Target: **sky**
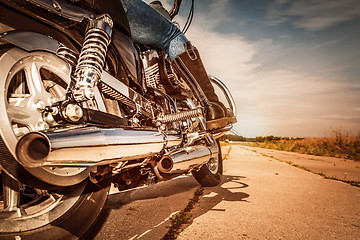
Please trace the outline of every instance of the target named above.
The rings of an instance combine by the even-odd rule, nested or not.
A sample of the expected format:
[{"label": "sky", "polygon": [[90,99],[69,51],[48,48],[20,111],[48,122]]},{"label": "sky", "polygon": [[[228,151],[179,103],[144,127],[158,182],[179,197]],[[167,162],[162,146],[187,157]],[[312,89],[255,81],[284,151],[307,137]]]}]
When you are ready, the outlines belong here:
[{"label": "sky", "polygon": [[[331,136],[333,131],[339,129],[352,135],[360,135],[360,0],[220,0],[195,0],[194,20],[185,36],[198,48],[208,73],[221,79],[230,89],[237,105],[237,122],[233,127],[239,134],[246,137],[265,136],[271,135],[293,137],[322,137]],[[180,13],[175,19],[183,26],[189,12],[191,0],[183,0]],[[164,6],[168,8],[173,1],[163,0]]]}]

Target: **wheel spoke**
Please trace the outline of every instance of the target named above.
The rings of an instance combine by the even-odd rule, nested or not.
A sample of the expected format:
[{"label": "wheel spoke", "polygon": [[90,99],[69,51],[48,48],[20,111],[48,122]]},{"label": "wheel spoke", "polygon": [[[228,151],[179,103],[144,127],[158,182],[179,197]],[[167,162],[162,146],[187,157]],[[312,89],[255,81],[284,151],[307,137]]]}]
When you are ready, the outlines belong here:
[{"label": "wheel spoke", "polygon": [[20,122],[19,123],[31,121],[29,120],[32,118],[33,112],[35,110],[25,107],[21,107],[9,105],[7,108],[7,112],[9,119],[13,120],[15,119]]},{"label": "wheel spoke", "polygon": [[26,106],[22,106],[8,105],[7,108],[7,112],[9,119],[10,122],[14,124],[19,124],[23,126],[26,126],[30,131],[30,129],[39,130],[44,130],[40,128],[43,123],[42,117],[38,110],[34,109],[35,105],[29,102]]},{"label": "wheel spoke", "polygon": [[7,112],[10,121],[27,127],[28,129],[37,131],[44,130],[48,127],[43,121],[42,116],[40,112],[44,109],[46,105],[50,105],[53,97],[49,92],[45,90],[44,82],[40,73],[40,70],[45,63],[43,57],[35,56],[27,59],[24,59],[18,69],[22,69],[25,73],[25,78],[21,80],[23,80],[29,88],[30,94],[17,94],[10,95],[10,98],[8,100]]},{"label": "wheel spoke", "polygon": [[26,61],[24,64],[24,68],[26,73],[27,79],[29,86],[31,94],[36,96],[40,96],[46,92],[46,91],[43,85],[42,79],[40,73],[40,68],[41,66],[35,62],[36,58],[35,60],[36,57],[34,57],[34,62],[30,62]]}]

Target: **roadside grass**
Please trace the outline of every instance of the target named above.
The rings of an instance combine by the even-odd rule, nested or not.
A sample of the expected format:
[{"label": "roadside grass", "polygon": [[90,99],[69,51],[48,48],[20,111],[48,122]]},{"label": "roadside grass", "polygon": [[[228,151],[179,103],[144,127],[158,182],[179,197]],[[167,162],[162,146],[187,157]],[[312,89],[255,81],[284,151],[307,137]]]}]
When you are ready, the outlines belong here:
[{"label": "roadside grass", "polygon": [[223,153],[223,161],[227,159],[232,149],[233,145],[229,143],[223,142],[224,141],[220,142],[220,145],[222,148],[226,146],[229,146],[226,152],[227,153]]},{"label": "roadside grass", "polygon": [[[174,217],[170,218],[171,224],[165,236],[160,239],[163,240],[175,240],[182,230],[183,226],[192,222],[192,215],[191,211],[199,201],[201,196],[203,195],[205,188],[201,187],[200,187],[195,191],[194,195],[189,201],[185,208]],[[229,146],[227,150],[223,155],[223,161],[226,160],[230,153],[232,149],[232,144],[221,142],[221,147]]]},{"label": "roadside grass", "polygon": [[170,218],[171,222],[171,226],[170,226],[168,231],[164,237],[163,236],[162,240],[175,240],[181,231],[181,227],[185,224],[189,223],[190,222],[192,217],[191,210],[194,208],[195,204],[199,202],[199,197],[203,195],[204,189],[203,187],[199,187],[195,192],[193,198],[190,199],[186,207],[179,213],[173,218]]},{"label": "roadside grass", "polygon": [[[286,163],[294,167],[310,172],[321,176],[326,179],[329,179],[344,182],[356,187],[360,187],[360,182],[358,181],[354,181],[341,179],[333,176],[328,176],[324,173],[320,172],[315,172],[303,166],[296,164],[291,161],[285,161],[263,153],[258,152],[255,150],[250,150],[265,157],[266,157],[282,162]],[[275,175],[278,175],[278,173],[275,173]]]},{"label": "roadside grass", "polygon": [[360,161],[360,134],[357,136],[350,136],[346,133],[337,130],[333,132],[333,136],[326,138],[312,138],[294,139],[274,137],[269,137],[257,138],[255,142],[248,142],[242,144],[249,146],[265,148],[278,150],[285,151],[296,152],[306,154],[322,156],[336,157]]}]

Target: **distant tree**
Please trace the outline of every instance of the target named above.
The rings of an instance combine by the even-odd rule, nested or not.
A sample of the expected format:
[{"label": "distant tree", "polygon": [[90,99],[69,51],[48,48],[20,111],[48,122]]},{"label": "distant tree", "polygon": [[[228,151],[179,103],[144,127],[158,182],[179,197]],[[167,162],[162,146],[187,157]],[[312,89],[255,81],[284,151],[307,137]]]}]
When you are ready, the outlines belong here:
[{"label": "distant tree", "polygon": [[247,141],[247,139],[245,137],[231,134],[226,134],[219,139],[223,141],[229,140],[227,141]]}]

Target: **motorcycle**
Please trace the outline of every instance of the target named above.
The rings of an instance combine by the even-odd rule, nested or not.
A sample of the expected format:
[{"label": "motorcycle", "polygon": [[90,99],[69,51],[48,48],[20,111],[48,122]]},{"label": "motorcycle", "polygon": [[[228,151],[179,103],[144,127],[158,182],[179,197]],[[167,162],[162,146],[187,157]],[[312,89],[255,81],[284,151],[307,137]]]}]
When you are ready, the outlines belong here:
[{"label": "motorcycle", "polygon": [[[223,169],[219,138],[233,128],[231,123],[225,127],[209,126],[205,119],[206,108],[203,104],[197,83],[186,81],[179,76],[164,52],[137,45],[131,38],[126,16],[120,1],[99,1],[94,5],[93,1],[61,0],[0,0],[0,162],[0,186],[3,193],[0,198],[0,239],[76,239],[82,236],[92,225],[103,208],[111,183],[121,191],[172,179],[178,176],[191,173],[202,186],[215,186],[220,183]],[[210,76],[211,81],[226,100],[227,107],[236,114],[234,100],[225,85],[217,77]],[[172,18],[177,14],[181,1],[175,0],[170,14]]]}]

